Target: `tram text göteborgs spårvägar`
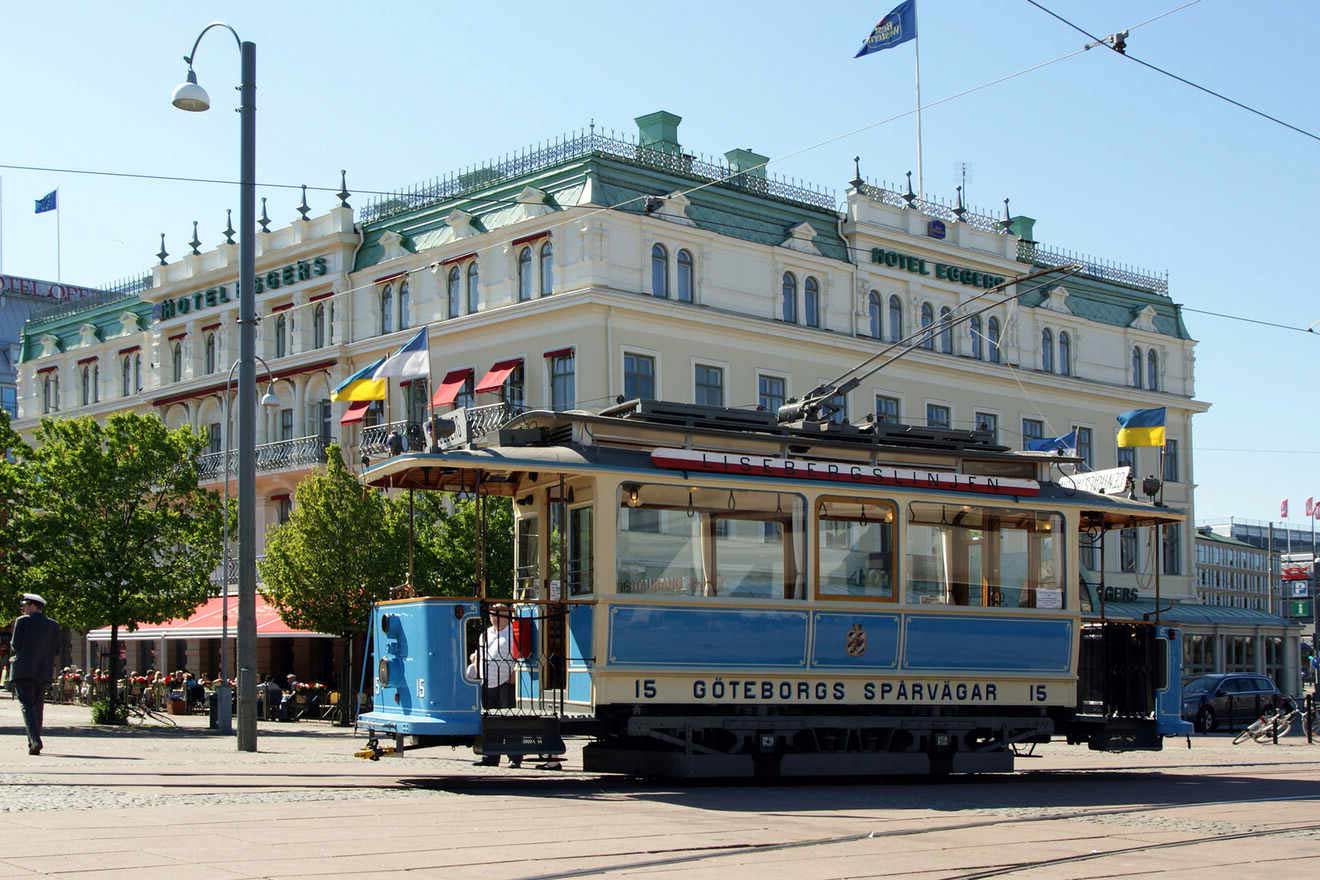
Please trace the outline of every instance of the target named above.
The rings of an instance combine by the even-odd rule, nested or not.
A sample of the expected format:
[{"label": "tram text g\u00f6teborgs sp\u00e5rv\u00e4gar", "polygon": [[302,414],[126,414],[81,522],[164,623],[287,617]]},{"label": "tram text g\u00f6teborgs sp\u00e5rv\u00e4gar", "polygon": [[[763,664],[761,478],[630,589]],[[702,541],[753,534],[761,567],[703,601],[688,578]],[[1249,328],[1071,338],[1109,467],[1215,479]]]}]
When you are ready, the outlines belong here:
[{"label": "tram text g\u00f6teborgs sp\u00e5rv\u00e4gar", "polygon": [[[467,744],[483,755],[556,754],[566,734],[590,737],[582,756],[586,770],[669,776],[807,775],[1011,771],[1015,748],[1056,737],[1106,750],[1160,749],[1163,737],[1191,732],[1179,718],[1181,652],[1176,630],[1156,622],[1114,622],[1091,600],[1096,574],[1080,569],[1079,542],[1110,530],[1182,522],[1181,513],[1159,505],[1085,491],[1063,469],[1076,461],[1053,454],[1009,451],[986,432],[801,420],[783,425],[771,413],[633,400],[599,412],[506,412],[499,405],[445,415],[433,452],[397,455],[367,469],[362,480],[375,487],[469,493],[513,498],[515,562],[511,623],[502,656],[484,656],[490,606],[480,569],[472,598],[414,596],[378,603],[371,618],[373,709],[357,722],[373,739],[392,738],[398,748]],[[482,700],[491,679],[512,681],[512,697]]]}]

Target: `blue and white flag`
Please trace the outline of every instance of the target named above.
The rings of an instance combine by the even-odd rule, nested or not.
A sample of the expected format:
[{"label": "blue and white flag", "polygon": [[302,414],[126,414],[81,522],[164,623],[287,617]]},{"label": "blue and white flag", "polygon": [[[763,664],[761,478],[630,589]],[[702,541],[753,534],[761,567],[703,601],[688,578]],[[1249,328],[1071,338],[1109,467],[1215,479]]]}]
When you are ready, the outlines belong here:
[{"label": "blue and white flag", "polygon": [[880,19],[854,58],[893,47],[917,37],[916,8],[916,0],[906,0]]},{"label": "blue and white flag", "polygon": [[1027,451],[1044,452],[1075,452],[1077,445],[1077,432],[1075,430],[1067,434],[1054,438],[1044,438],[1031,440],[1026,444]]},{"label": "blue and white flag", "polygon": [[427,327],[423,327],[412,339],[383,361],[373,374],[373,378],[380,379],[388,377],[407,379],[430,377],[430,364]]},{"label": "blue and white flag", "polygon": [[54,190],[43,197],[35,201],[35,213],[39,214],[57,209],[57,194],[58,190]]}]

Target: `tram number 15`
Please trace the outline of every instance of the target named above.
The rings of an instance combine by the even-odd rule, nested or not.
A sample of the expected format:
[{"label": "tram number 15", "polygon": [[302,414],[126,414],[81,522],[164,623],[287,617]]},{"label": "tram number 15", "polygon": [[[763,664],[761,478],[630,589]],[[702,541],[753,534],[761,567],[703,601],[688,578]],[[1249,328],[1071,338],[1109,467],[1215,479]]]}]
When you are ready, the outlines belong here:
[{"label": "tram number 15", "polygon": [[634,681],[634,697],[640,699],[652,699],[656,697],[657,693],[656,683],[654,679],[639,679]]},{"label": "tram number 15", "polygon": [[1042,703],[1047,701],[1047,688],[1045,684],[1029,685],[1028,698],[1030,702]]}]

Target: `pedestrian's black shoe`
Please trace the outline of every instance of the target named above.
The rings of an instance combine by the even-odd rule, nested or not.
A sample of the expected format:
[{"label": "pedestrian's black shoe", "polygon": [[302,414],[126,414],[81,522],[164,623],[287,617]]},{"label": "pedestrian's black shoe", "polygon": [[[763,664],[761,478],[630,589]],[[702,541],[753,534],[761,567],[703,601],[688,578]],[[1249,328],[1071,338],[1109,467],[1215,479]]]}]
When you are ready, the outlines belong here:
[{"label": "pedestrian's black shoe", "polygon": [[39,745],[29,745],[29,755],[39,755],[42,747]]}]

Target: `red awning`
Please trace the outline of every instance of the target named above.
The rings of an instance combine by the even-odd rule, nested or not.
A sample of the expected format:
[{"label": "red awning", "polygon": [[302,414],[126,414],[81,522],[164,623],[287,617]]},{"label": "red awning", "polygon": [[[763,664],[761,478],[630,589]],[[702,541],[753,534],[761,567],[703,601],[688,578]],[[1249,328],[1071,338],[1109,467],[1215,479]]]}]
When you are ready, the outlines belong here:
[{"label": "red awning", "polygon": [[499,391],[511,373],[522,364],[522,358],[514,358],[495,363],[475,387],[475,392],[479,393]]},{"label": "red awning", "polygon": [[[120,641],[142,641],[162,639],[217,638],[222,634],[222,599],[214,596],[197,608],[189,617],[170,620],[159,624],[143,624],[133,633],[120,628],[119,637]],[[333,637],[326,634],[294,629],[283,623],[274,607],[270,606],[259,593],[256,597],[256,628],[258,638],[299,636],[310,637]],[[232,595],[229,599],[229,634],[232,639],[237,633],[238,597]],[[110,629],[106,627],[88,633],[87,638],[92,641],[103,642],[110,640]]]},{"label": "red awning", "polygon": [[372,401],[354,401],[340,419],[340,425],[346,425],[357,422],[362,421]]},{"label": "red awning", "polygon": [[473,374],[473,370],[465,368],[451,371],[445,376],[431,400],[432,406],[451,406],[467,381]]}]

